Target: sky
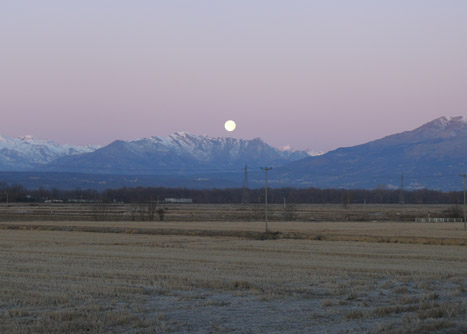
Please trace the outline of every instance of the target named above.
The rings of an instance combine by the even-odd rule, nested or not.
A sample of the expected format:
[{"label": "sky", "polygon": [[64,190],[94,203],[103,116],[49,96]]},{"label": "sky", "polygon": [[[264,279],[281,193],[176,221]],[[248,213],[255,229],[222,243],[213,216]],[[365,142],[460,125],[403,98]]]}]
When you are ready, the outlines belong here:
[{"label": "sky", "polygon": [[[0,135],[12,137],[31,135],[65,144],[107,144],[117,139],[128,140],[152,136],[164,136],[180,131],[203,135],[249,139],[259,137],[274,146],[290,145],[295,148],[322,151],[359,144],[395,133],[412,129],[441,116],[467,116],[467,0],[320,1],[306,0],[164,1],[82,0],[78,1],[48,0],[1,0],[0,5]],[[238,124],[235,132],[227,133],[223,123],[230,118]]]}]

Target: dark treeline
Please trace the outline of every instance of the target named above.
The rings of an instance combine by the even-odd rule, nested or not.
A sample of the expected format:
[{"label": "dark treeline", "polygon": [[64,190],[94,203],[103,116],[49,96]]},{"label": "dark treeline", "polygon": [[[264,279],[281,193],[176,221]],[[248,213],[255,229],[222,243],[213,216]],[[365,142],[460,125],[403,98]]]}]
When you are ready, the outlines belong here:
[{"label": "dark treeline", "polygon": [[[166,198],[191,198],[194,203],[242,203],[243,189],[239,188],[231,189],[209,189],[197,190],[181,188],[146,187],[111,189],[100,192],[91,189],[85,190],[78,189],[74,190],[42,189],[30,190],[20,185],[9,185],[5,183],[0,183],[0,202],[43,202],[47,200],[74,201],[122,202],[127,203],[138,203],[158,200],[162,202]],[[289,203],[341,204],[364,203],[378,203],[383,204],[400,203],[401,199],[407,204],[458,204],[463,203],[463,192],[444,192],[424,189],[402,192],[402,198],[400,190],[386,190],[382,189],[366,190],[326,189],[309,188],[305,189],[287,188],[269,188],[268,193],[268,202],[273,203],[283,203],[284,199]],[[264,203],[264,189],[249,189],[247,195],[248,203]]]}]

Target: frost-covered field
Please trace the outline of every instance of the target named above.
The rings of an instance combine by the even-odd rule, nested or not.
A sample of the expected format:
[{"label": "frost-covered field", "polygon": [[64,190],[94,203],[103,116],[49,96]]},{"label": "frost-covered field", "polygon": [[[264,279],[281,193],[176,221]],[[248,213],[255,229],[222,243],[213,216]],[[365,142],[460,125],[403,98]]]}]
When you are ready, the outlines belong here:
[{"label": "frost-covered field", "polygon": [[467,331],[467,247],[463,246],[304,240],[250,240],[226,237],[172,236],[119,233],[99,233],[1,229],[0,234],[0,333],[62,333],[66,332],[151,333],[175,332],[188,333],[306,333],[417,332],[463,333]]}]

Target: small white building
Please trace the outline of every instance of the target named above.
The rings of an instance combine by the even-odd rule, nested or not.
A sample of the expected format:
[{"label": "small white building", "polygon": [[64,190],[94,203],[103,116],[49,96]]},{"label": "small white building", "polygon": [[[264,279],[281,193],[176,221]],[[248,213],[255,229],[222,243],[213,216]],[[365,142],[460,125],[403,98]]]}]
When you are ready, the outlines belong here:
[{"label": "small white building", "polygon": [[193,203],[193,200],[190,198],[165,198],[164,201],[166,203]]}]

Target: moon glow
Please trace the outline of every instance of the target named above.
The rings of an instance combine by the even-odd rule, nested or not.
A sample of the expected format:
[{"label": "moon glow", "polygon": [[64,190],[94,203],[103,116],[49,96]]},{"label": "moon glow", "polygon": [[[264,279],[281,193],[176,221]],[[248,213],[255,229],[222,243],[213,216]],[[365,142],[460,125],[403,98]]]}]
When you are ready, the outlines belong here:
[{"label": "moon glow", "polygon": [[232,120],[229,120],[225,122],[225,129],[230,132],[234,131],[236,127],[236,123]]}]

